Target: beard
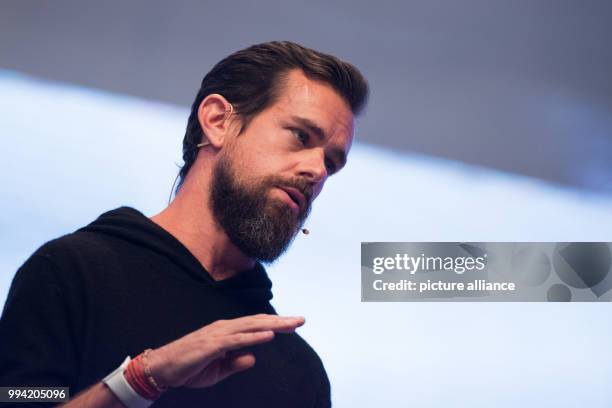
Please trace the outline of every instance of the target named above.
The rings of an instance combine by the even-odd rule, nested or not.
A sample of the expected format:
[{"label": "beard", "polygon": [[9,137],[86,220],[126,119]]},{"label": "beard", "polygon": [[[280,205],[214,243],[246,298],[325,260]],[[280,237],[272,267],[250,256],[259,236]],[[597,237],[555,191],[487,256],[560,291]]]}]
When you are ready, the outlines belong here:
[{"label": "beard", "polygon": [[[296,179],[288,180],[277,177],[268,177],[245,185],[239,181],[228,156],[221,157],[214,170],[210,196],[210,204],[217,223],[222,227],[232,242],[246,255],[265,263],[271,263],[284,253],[301,228],[311,209],[312,190],[307,181],[302,179]],[[282,200],[270,197],[269,191],[276,186],[283,186],[296,188],[305,196],[306,206],[296,215],[293,209]]]}]

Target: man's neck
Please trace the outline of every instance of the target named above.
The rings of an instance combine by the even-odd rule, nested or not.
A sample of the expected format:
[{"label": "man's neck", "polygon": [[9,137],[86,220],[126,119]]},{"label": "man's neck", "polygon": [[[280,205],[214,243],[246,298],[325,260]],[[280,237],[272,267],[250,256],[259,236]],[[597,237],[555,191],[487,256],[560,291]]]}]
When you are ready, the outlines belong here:
[{"label": "man's neck", "polygon": [[240,272],[254,267],[255,260],[244,255],[230,240],[226,233],[215,221],[207,200],[203,199],[204,192],[190,192],[181,190],[169,206],[160,213],[152,217],[151,220],[167,231],[183,244],[198,260],[216,281],[229,278]]}]

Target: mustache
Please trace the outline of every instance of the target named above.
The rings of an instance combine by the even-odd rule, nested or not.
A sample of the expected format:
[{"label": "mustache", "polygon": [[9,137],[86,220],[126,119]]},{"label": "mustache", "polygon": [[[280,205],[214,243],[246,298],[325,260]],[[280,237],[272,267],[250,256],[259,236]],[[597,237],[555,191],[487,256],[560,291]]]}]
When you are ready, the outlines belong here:
[{"label": "mustache", "polygon": [[313,190],[312,183],[305,179],[301,178],[285,179],[278,177],[274,177],[267,181],[268,187],[273,187],[279,185],[294,188],[301,192],[305,199],[306,203],[306,207],[310,207],[312,202]]}]

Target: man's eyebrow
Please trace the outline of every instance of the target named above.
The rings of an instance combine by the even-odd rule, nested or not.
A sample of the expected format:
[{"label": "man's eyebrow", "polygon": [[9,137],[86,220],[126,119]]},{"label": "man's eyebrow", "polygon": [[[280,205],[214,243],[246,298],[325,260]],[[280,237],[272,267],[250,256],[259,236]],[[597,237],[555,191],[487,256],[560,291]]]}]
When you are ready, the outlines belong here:
[{"label": "man's eyebrow", "polygon": [[[303,117],[297,116],[291,116],[291,120],[304,127],[311,133],[312,133],[316,136],[321,140],[325,140],[327,137],[324,131],[315,123],[309,119]],[[337,164],[337,171],[345,166],[347,160],[346,158],[346,154],[343,149],[333,147],[330,149],[333,157]]]},{"label": "man's eyebrow", "polygon": [[308,129],[311,133],[315,134],[318,138],[323,140],[326,139],[326,135],[324,131],[315,123],[309,119],[303,117],[297,116],[291,116],[291,120]]}]

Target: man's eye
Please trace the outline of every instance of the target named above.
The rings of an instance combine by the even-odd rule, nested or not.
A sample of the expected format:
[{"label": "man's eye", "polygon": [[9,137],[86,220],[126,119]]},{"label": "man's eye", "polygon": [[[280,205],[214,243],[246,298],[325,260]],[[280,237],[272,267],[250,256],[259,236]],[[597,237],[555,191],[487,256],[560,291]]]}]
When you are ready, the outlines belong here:
[{"label": "man's eye", "polygon": [[291,129],[291,130],[300,143],[302,143],[304,146],[308,144],[309,138],[309,134],[299,129]]}]

